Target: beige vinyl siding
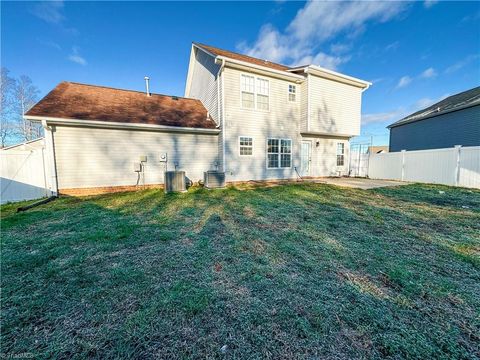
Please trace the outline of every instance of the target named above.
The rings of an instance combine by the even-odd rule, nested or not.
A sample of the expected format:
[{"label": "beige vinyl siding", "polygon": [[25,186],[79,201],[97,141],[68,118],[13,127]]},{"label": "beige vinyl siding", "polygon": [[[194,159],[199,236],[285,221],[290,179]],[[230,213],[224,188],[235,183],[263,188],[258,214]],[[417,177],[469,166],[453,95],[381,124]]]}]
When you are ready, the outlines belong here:
[{"label": "beige vinyl siding", "polygon": [[299,101],[300,99],[300,113],[301,131],[307,131],[308,129],[308,76],[306,80],[300,85],[298,85],[299,90],[301,95]]},{"label": "beige vinyl siding", "polygon": [[332,135],[339,134],[352,136],[356,136],[360,134],[361,109],[361,88],[345,84],[333,80],[325,79],[312,74],[309,75],[310,105],[310,127],[309,131],[314,132],[331,133]]},{"label": "beige vinyl siding", "polygon": [[[317,177],[328,176],[347,175],[348,171],[349,154],[350,148],[348,139],[334,139],[322,137],[304,137],[303,140],[310,141],[312,142],[311,165],[310,176]],[[344,143],[345,147],[344,160],[344,166],[338,166],[336,161],[337,143]],[[317,142],[319,142],[319,146],[317,146]]]},{"label": "beige vinyl siding", "polygon": [[217,78],[219,67],[219,65],[215,64],[213,57],[198,49],[194,48],[193,74],[190,87],[190,91],[187,97],[198,99],[201,101],[212,117],[217,124],[220,124],[218,113],[218,103],[217,101],[218,97]]},{"label": "beige vinyl siding", "polygon": [[178,170],[185,170],[187,175],[193,182],[203,178],[203,172],[208,170],[215,169],[218,151],[218,135],[176,133],[79,127],[57,126],[54,132],[55,159],[58,177],[58,189],[94,187],[135,185],[137,181],[137,174],[134,170],[134,163],[139,161],[139,156],[147,155],[145,178],[145,184],[156,184],[163,183],[164,164],[160,162],[160,155],[167,152],[168,158],[168,170],[174,170],[174,162],[178,162]]},{"label": "beige vinyl siding", "polygon": [[[287,178],[295,178],[294,166],[299,166],[300,152],[300,110],[301,96],[299,92],[297,102],[288,102],[288,86],[291,82],[270,77],[260,76],[260,78],[269,80],[269,110],[243,109],[241,103],[240,78],[242,74],[257,75],[226,67],[223,72],[225,93],[225,148],[227,181],[236,181]],[[267,169],[266,158],[266,143],[268,138],[283,138],[292,140],[292,167],[283,169]],[[239,156],[239,136],[248,136],[253,138],[253,156]]]}]

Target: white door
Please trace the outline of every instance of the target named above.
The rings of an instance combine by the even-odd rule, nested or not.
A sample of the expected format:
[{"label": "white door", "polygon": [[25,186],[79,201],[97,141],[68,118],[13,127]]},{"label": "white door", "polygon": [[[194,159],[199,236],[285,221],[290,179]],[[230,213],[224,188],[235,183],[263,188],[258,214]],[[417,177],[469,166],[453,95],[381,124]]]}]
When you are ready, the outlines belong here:
[{"label": "white door", "polygon": [[309,141],[302,141],[301,146],[301,176],[310,176],[311,158],[311,142]]}]

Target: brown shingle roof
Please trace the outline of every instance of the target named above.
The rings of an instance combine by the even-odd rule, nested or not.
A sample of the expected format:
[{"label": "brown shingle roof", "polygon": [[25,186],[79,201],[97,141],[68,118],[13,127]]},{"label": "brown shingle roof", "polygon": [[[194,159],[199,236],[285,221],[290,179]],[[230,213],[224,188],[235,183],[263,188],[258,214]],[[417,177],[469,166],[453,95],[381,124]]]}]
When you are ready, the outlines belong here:
[{"label": "brown shingle roof", "polygon": [[27,112],[26,116],[39,116],[71,119],[90,120],[112,122],[134,123],[182,127],[215,129],[216,125],[203,105],[199,100],[155,94],[148,96],[142,92],[68,82],[62,82]]},{"label": "brown shingle roof", "polygon": [[270,68],[277,70],[286,71],[290,69],[290,67],[268,61],[233,52],[194,42],[194,46],[195,45],[211,53],[216,56],[222,56],[236,60],[247,62],[253,64]]}]

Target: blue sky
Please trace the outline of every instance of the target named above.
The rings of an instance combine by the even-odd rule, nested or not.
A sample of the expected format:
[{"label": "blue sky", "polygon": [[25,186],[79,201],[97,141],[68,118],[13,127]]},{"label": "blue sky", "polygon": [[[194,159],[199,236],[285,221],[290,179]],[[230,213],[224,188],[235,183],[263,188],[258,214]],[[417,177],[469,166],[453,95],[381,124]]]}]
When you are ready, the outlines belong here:
[{"label": "blue sky", "polygon": [[373,82],[373,86],[364,93],[362,112],[362,136],[355,141],[367,141],[372,135],[375,144],[388,144],[386,125],[444,97],[480,85],[480,2],[417,2],[238,2],[1,2],[1,61],[15,77],[22,74],[29,75],[44,95],[61,81],[65,80],[139,90],[144,90],[143,76],[151,77],[151,90],[157,93],[183,95],[191,41],[197,41],[291,65],[313,63]]}]

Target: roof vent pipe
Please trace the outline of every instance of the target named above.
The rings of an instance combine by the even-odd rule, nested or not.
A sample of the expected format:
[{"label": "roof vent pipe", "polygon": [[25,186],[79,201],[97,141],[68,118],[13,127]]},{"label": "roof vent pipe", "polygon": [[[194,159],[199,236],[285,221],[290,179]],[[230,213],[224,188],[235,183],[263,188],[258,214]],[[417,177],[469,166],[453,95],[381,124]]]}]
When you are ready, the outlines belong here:
[{"label": "roof vent pipe", "polygon": [[151,96],[149,89],[149,77],[145,76],[144,79],[145,79],[146,87],[146,92],[147,96]]}]

